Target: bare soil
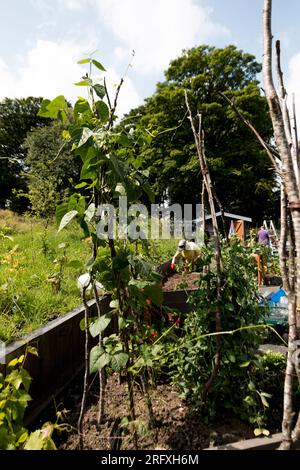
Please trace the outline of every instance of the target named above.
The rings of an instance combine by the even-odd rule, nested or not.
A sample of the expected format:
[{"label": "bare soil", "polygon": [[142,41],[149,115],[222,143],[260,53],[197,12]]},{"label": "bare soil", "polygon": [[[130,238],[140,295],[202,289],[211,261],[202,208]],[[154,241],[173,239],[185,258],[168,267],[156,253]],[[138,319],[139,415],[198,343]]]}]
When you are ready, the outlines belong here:
[{"label": "bare soil", "polygon": [[201,274],[197,272],[193,272],[189,273],[176,273],[168,277],[163,284],[163,290],[167,291],[184,290],[196,290],[199,284],[199,280]]},{"label": "bare soil", "polygon": [[[135,392],[136,418],[140,424],[144,424],[144,432],[138,437],[139,449],[144,450],[198,450],[209,447],[224,444],[254,437],[253,428],[237,419],[234,415],[227,415],[217,422],[208,424],[203,421],[197,413],[193,412],[178,394],[175,387],[169,384],[163,383],[158,385],[156,389],[151,392],[151,398],[155,419],[155,425],[153,429],[149,429],[148,423],[148,409],[140,389],[136,387]],[[119,376],[115,374],[108,379],[106,392],[105,423],[99,426],[97,424],[97,395],[95,390],[84,418],[84,450],[135,449],[132,440],[132,429],[124,428],[120,436],[120,429],[117,425],[121,419],[128,415],[127,396],[127,385],[123,383],[119,384]],[[59,448],[63,450],[74,450],[78,448],[78,436],[75,431],[60,437]],[[68,415],[68,422],[76,428],[80,403],[79,395],[76,390],[74,396],[78,395],[76,405]]]}]

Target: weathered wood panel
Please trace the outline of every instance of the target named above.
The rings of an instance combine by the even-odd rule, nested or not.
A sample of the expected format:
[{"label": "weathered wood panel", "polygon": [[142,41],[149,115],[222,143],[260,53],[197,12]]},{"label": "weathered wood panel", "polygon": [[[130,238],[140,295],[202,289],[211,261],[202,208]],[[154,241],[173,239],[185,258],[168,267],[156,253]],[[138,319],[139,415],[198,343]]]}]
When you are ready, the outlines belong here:
[{"label": "weathered wood panel", "polygon": [[[79,325],[80,321],[84,318],[84,309],[82,306],[59,318],[48,323],[44,326],[36,330],[31,334],[7,346],[5,353],[5,364],[1,366],[5,374],[6,370],[6,365],[14,358],[24,354],[27,344],[36,347],[38,352],[38,357],[30,354],[27,356],[24,367],[26,368],[33,379],[30,390],[32,401],[29,406],[26,416],[26,422],[28,423],[35,419],[40,412],[72,379],[83,368],[84,348],[85,336]],[[110,299],[106,298],[101,301],[102,314],[106,313],[110,310],[109,303]],[[96,304],[93,301],[89,302],[91,316],[97,316]],[[115,328],[115,321],[108,332]]]},{"label": "weathered wood panel", "polygon": [[[255,438],[231,443],[220,446],[203,449],[206,450],[244,450],[248,451],[267,450],[276,450],[279,446],[282,441],[282,432],[277,434],[271,435],[268,437],[257,437]],[[298,442],[293,445],[292,450],[300,450],[300,443]]]},{"label": "weathered wood panel", "polygon": [[191,304],[187,303],[188,295],[194,291],[185,291],[181,290],[179,291],[165,291],[164,294],[164,304],[170,308],[178,309],[181,313],[186,313],[190,312],[192,308]]}]

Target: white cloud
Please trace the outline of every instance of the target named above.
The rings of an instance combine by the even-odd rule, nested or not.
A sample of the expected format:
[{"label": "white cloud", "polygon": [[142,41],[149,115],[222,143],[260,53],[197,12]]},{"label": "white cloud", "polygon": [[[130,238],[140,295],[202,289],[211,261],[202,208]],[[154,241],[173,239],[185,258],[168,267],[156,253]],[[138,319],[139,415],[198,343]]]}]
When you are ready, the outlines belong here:
[{"label": "white cloud", "polygon": [[212,10],[196,4],[194,0],[91,0],[97,8],[99,13],[99,19],[104,20],[104,24],[111,29],[115,36],[120,42],[117,52],[120,57],[120,49],[125,49],[127,53],[133,49],[136,51],[135,68],[138,72],[146,73],[153,72],[160,72],[167,68],[169,61],[179,55],[183,48],[188,48],[220,37],[229,36],[229,31],[223,26],[213,21],[211,17]]},{"label": "white cloud", "polygon": [[5,62],[0,58],[0,81],[1,85],[0,90],[0,99],[5,97],[9,97],[13,95],[14,91],[14,81],[10,71]]},{"label": "white cloud", "polygon": [[[118,43],[115,49],[115,56],[118,61],[129,55],[131,50],[136,50],[135,69],[138,73],[148,74],[152,72],[158,73],[167,68],[170,60],[177,57],[181,53],[182,49],[192,47],[200,43],[211,42],[216,39],[230,36],[229,30],[212,19],[213,10],[200,5],[193,0],[84,0],[83,6],[92,6],[97,9],[99,25],[113,33]],[[80,4],[79,0],[56,0],[61,4],[71,9],[78,8]]]},{"label": "white cloud", "polygon": [[57,0],[58,4],[63,7],[65,7],[73,11],[81,11],[85,8],[88,3],[89,0]]},{"label": "white cloud", "polygon": [[289,95],[291,99],[293,92],[295,95],[295,99],[297,116],[298,124],[300,123],[300,51],[298,54],[294,55],[291,59],[289,63],[289,73],[287,83],[287,90]]},{"label": "white cloud", "polygon": [[[98,48],[99,44],[111,45],[110,56],[106,63],[113,64],[114,70],[110,71],[114,81],[118,82],[115,70],[122,71],[130,60],[132,49],[136,52],[133,64],[135,75],[135,79],[139,80],[139,89],[144,90],[150,80],[156,80],[158,74],[168,67],[169,62],[180,54],[182,50],[205,42],[210,43],[219,38],[230,37],[230,32],[225,27],[213,20],[213,10],[200,5],[200,0],[50,0],[30,0],[33,6],[40,8],[49,22],[57,21],[49,14],[58,10],[66,16],[66,9],[82,16],[81,11],[88,8],[93,20],[89,26],[79,21],[74,30],[65,30],[64,39],[38,40],[22,59],[21,63],[15,63],[14,68],[8,68],[7,64],[0,59],[0,99],[6,96],[15,97],[34,95],[52,98],[62,93],[73,103],[78,96],[86,91],[71,84],[80,79],[85,70],[76,65],[77,60],[86,56],[88,52]],[[120,96],[119,105],[119,115],[141,103],[142,99],[138,94],[130,77],[126,77]],[[44,29],[54,31],[54,23]],[[83,45],[81,37],[85,37]]]},{"label": "white cloud", "polygon": [[9,70],[2,61],[0,67],[1,97],[9,96],[14,97],[41,96],[51,99],[59,94],[63,94],[69,99],[75,99],[78,91],[73,84],[84,73],[84,69],[79,67],[76,62],[81,58],[80,54],[81,52],[77,45],[65,42],[59,43],[39,40],[34,48],[29,51],[22,65],[17,69]]},{"label": "white cloud", "polygon": [[[129,77],[125,77],[124,82],[120,90],[116,114],[120,117],[131,109],[136,107],[141,104],[142,100],[138,94],[131,79]],[[106,79],[108,87],[108,92],[110,96],[111,101],[115,100],[114,99],[117,87],[120,81],[120,78],[117,74],[114,69],[111,68],[107,70]]]},{"label": "white cloud", "polygon": [[33,7],[37,8],[43,11],[45,15],[51,14],[53,11],[53,5],[46,0],[30,0],[30,4],[31,3]]},{"label": "white cloud", "polygon": [[[84,51],[89,48],[79,45],[66,42],[57,43],[50,41],[43,41],[39,40],[34,48],[28,52],[23,65],[16,69],[10,70],[7,66],[4,61],[0,59],[0,99],[7,97],[15,98],[31,96],[40,96],[51,99],[62,94],[69,100],[74,103],[79,95],[86,96],[86,89],[75,86],[74,82],[79,81],[86,72],[85,67],[77,65],[77,61],[86,55]],[[125,81],[120,98],[119,114],[129,111],[132,107],[138,105],[141,101],[132,83],[128,77]],[[111,80],[114,83],[118,81],[117,75],[113,70],[109,70],[107,74],[107,83]]]},{"label": "white cloud", "polygon": [[51,13],[55,12],[57,5],[62,8],[66,8],[73,11],[82,11],[89,2],[91,0],[30,0],[31,4],[35,7],[38,8],[46,13]]},{"label": "white cloud", "polygon": [[85,5],[83,1],[73,0],[64,0],[64,2],[68,8],[75,11],[79,11],[83,9]]}]

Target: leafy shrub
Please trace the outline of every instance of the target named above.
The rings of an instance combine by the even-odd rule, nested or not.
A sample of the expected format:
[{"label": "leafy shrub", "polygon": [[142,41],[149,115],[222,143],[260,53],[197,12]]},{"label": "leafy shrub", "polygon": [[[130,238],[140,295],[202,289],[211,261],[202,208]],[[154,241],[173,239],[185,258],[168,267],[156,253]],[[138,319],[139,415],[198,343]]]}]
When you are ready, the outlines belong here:
[{"label": "leafy shrub", "polygon": [[[54,429],[60,425],[48,423],[46,423],[42,428],[30,433],[23,425],[24,414],[30,400],[29,390],[31,379],[27,371],[23,367],[25,356],[20,357],[12,360],[8,365],[8,374],[5,376],[0,372],[0,450],[52,450],[56,449],[55,445],[52,439],[52,434]],[[36,354],[35,349],[30,349],[29,352]]]},{"label": "leafy shrub", "polygon": [[248,385],[248,393],[244,399],[240,414],[241,418],[259,426],[259,428],[273,426],[281,426],[283,407],[282,401],[284,384],[284,376],[286,364],[286,358],[284,354],[269,351],[255,357],[249,366],[248,373],[249,380]]},{"label": "leafy shrub", "polygon": [[[188,399],[192,406],[201,410],[203,414],[212,418],[227,409],[240,415],[247,408],[243,418],[250,420],[250,415],[257,418],[255,424],[260,427],[264,424],[259,414],[260,408],[264,409],[267,397],[260,392],[256,393],[256,384],[251,385],[250,367],[260,342],[262,341],[264,312],[258,307],[257,292],[257,281],[255,267],[250,251],[241,245],[237,239],[233,239],[230,245],[224,245],[222,250],[223,272],[220,307],[221,313],[222,331],[232,333],[222,334],[221,365],[220,370],[205,402],[202,399],[202,393],[205,385],[211,375],[216,348],[216,337],[207,335],[216,332],[215,313],[217,306],[217,278],[216,271],[211,262],[213,258],[213,247],[208,247],[203,260],[204,264],[211,264],[210,270],[200,278],[198,290],[193,293],[189,299],[194,309],[187,315],[183,327],[183,335],[180,341],[180,347],[176,348],[172,356],[172,366],[171,375],[174,382],[179,388],[183,396]],[[256,395],[255,402],[248,403],[244,401],[249,394]]]},{"label": "leafy shrub", "polygon": [[273,254],[271,248],[267,245],[256,243],[253,247],[253,251],[261,256],[266,270],[265,274],[271,275],[275,275],[279,276],[281,275],[279,257],[278,255]]}]

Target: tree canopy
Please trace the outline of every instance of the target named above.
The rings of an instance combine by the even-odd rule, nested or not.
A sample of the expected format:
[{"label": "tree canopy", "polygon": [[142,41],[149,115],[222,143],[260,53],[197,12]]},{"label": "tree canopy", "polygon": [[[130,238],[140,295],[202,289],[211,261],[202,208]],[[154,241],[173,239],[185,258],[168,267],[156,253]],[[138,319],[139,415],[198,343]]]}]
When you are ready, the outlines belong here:
[{"label": "tree canopy", "polygon": [[181,56],[171,62],[165,73],[165,81],[157,84],[156,90],[152,97],[146,99],[145,104],[131,111],[124,122],[130,117],[139,125],[144,126],[155,137],[150,147],[145,150],[141,147],[139,157],[150,173],[150,182],[161,201],[168,197],[170,202],[187,203],[198,203],[200,199],[201,183],[199,164],[194,145],[193,137],[187,115],[184,92],[188,91],[193,114],[202,113],[204,123],[206,155],[217,194],[226,210],[252,217],[257,222],[268,216],[273,217],[276,205],[274,201],[278,196],[276,192],[276,178],[267,156],[250,132],[226,103],[221,93],[227,94],[234,101],[238,108],[255,126],[265,140],[269,142],[273,133],[268,113],[266,100],[261,94],[256,75],[261,71],[261,67],[252,55],[242,52],[232,45],[222,49],[202,45],[188,50],[184,50]]},{"label": "tree canopy", "polygon": [[46,217],[54,213],[57,204],[61,202],[67,194],[69,188],[78,183],[80,174],[80,159],[71,152],[70,144],[63,137],[63,126],[57,121],[50,121],[49,125],[45,127],[38,127],[28,133],[26,138],[23,144],[23,148],[27,151],[24,159],[26,167],[26,173],[25,175],[28,188],[28,195],[33,212],[42,217]]},{"label": "tree canopy", "polygon": [[8,205],[13,209],[19,209],[22,203],[16,196],[15,191],[25,188],[25,181],[22,176],[22,172],[24,168],[24,159],[26,151],[22,146],[24,140],[27,134],[32,128],[49,123],[45,119],[37,116],[42,99],[33,97],[28,98],[12,99],[7,98],[0,102],[0,208],[4,208]]}]

